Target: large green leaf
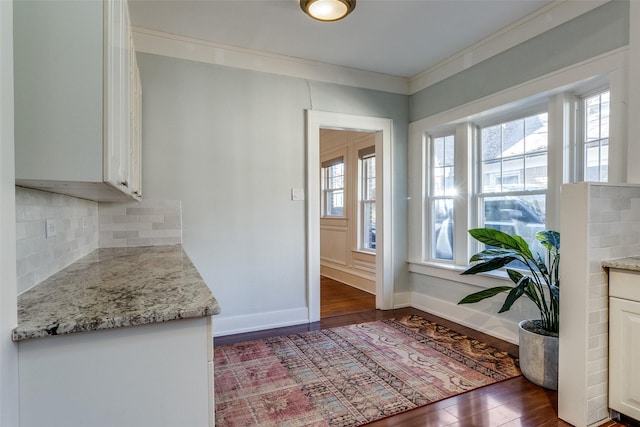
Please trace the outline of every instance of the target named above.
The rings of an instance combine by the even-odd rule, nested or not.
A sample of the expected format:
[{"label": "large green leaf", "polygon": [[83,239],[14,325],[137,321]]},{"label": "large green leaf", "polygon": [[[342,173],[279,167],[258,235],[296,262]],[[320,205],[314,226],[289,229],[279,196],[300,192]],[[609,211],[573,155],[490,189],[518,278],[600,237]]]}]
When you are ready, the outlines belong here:
[{"label": "large green leaf", "polygon": [[549,230],[544,230],[536,233],[536,237],[546,249],[551,251],[556,250],[554,251],[559,251],[560,247],[560,233],[555,231]]},{"label": "large green leaf", "polygon": [[499,311],[501,313],[508,311],[515,302],[518,299],[524,294],[524,290],[526,285],[526,281],[522,281],[524,282],[512,289],[507,296],[503,304],[503,305]]},{"label": "large green leaf", "polygon": [[509,249],[502,249],[490,248],[475,254],[470,258],[469,262],[482,261],[492,259],[496,257],[512,256],[513,258],[519,254],[515,250]]},{"label": "large green leaf", "polygon": [[468,295],[457,303],[460,304],[466,304],[475,303],[494,296],[500,293],[504,292],[509,291],[514,288],[508,286],[501,286],[487,289]]},{"label": "large green leaf", "polygon": [[475,229],[470,229],[469,233],[473,238],[486,245],[504,249],[510,249],[515,251],[527,258],[531,258],[532,256],[528,244],[522,237],[515,235],[510,235],[499,230],[488,228],[477,228]]},{"label": "large green leaf", "polygon": [[519,284],[523,277],[523,275],[518,271],[511,269],[507,269],[507,272],[511,280],[517,285]]},{"label": "large green leaf", "polygon": [[461,273],[463,275],[471,275],[479,273],[492,271],[503,267],[516,259],[515,257],[508,256],[506,257],[489,259],[488,261],[473,265],[473,266]]}]

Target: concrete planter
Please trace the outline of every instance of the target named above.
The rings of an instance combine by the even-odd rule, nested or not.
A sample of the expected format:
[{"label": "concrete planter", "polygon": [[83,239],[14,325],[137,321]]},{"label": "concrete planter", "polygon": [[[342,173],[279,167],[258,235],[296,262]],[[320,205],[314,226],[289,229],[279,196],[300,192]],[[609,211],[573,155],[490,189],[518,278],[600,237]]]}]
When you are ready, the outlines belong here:
[{"label": "concrete planter", "polygon": [[524,320],[519,323],[519,356],[520,368],[523,374],[527,379],[535,384],[551,390],[557,390],[558,382],[558,354],[559,338],[555,337],[542,335],[528,330],[536,322],[532,320]]}]

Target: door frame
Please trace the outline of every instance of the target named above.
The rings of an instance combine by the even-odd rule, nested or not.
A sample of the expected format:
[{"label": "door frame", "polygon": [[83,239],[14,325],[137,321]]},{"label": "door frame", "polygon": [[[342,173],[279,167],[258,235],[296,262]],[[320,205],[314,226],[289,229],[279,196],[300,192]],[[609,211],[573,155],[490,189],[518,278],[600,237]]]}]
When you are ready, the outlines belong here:
[{"label": "door frame", "polygon": [[381,184],[376,187],[376,308],[386,310],[393,308],[393,301],[392,226],[392,202],[391,181],[392,175],[391,164],[392,119],[336,113],[312,110],[306,110],[307,154],[307,181],[306,196],[307,210],[307,282],[308,286],[307,299],[310,322],[320,321],[320,218],[321,214],[320,175],[320,128],[373,132],[377,132],[376,141],[376,175],[382,177]]}]

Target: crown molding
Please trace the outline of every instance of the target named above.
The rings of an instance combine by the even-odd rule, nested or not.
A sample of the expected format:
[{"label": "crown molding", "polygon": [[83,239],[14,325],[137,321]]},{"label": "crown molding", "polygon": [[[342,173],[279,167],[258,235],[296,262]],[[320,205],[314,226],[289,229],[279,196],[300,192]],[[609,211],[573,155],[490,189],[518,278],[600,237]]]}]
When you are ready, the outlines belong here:
[{"label": "crown molding", "polygon": [[408,95],[408,78],[388,75],[291,57],[215,43],[207,41],[139,27],[133,27],[133,34],[136,51],[212,64],[293,77],[303,79]]},{"label": "crown molding", "polygon": [[611,0],[592,0],[586,1],[564,0],[556,0],[548,5],[476,43],[436,65],[409,79],[409,94],[413,94],[502,52],[575,18],[606,3]]},{"label": "crown molding", "polygon": [[565,23],[612,0],[555,0],[548,5],[476,43],[432,67],[408,79],[403,77],[394,76],[346,67],[216,43],[140,27],[133,27],[135,51],[189,60],[322,82],[408,95],[416,93],[451,76],[547,31]]}]

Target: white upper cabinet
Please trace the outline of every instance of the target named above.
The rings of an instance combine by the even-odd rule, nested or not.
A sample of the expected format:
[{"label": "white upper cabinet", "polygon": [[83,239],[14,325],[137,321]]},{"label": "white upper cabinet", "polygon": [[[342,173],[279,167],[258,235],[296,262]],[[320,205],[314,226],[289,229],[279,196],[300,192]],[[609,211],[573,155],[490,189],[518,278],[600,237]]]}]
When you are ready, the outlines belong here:
[{"label": "white upper cabinet", "polygon": [[58,1],[16,0],[14,4],[14,47],[16,184],[98,201],[120,201],[140,198],[140,88],[127,5],[125,0]]}]

